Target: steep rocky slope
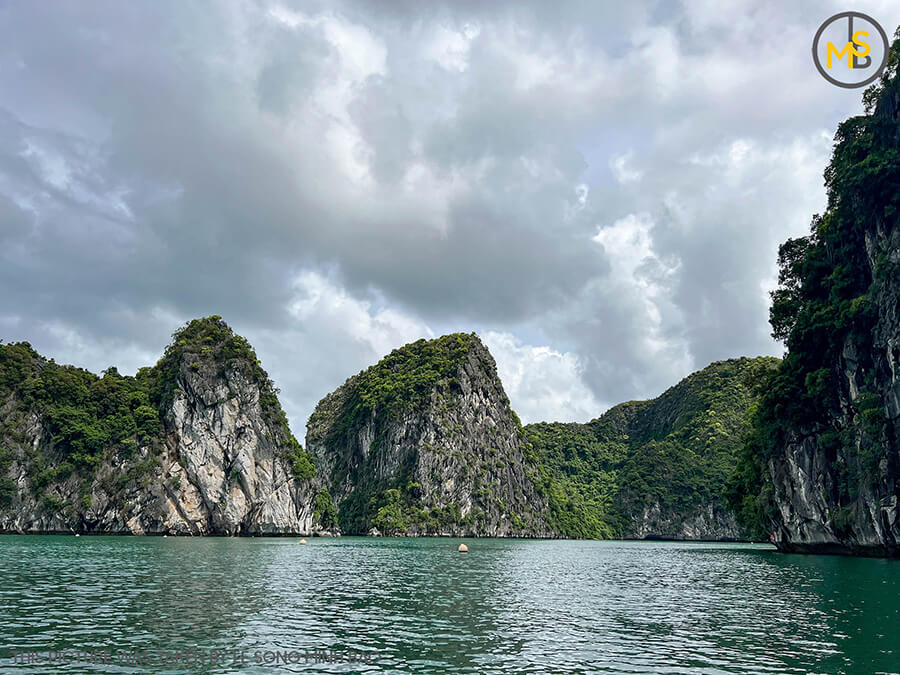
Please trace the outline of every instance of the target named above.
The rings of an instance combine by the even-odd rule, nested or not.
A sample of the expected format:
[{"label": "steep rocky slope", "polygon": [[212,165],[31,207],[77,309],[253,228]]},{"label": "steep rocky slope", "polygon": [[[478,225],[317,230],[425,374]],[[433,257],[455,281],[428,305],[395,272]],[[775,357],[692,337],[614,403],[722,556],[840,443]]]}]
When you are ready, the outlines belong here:
[{"label": "steep rocky slope", "polygon": [[421,340],[396,350],[374,366],[353,377],[320,402],[309,420],[306,445],[315,458],[322,480],[336,500],[342,530],[346,533],[366,533],[373,529],[385,534],[463,534],[483,536],[545,536],[553,534],[544,519],[546,500],[536,490],[537,466],[528,454],[519,420],[510,408],[491,355],[476,335],[454,334],[430,341]]},{"label": "steep rocky slope", "polygon": [[0,345],[0,531],[207,534],[370,533],[417,535],[537,536],[730,539],[746,536],[722,501],[723,487],[753,400],[746,383],[778,362],[772,359],[741,359],[716,363],[691,376],[652,401],[622,403],[589,424],[538,424],[523,428],[509,404],[490,353],[475,335],[455,334],[405,345],[321,400],[308,423],[307,453],[292,436],[272,385],[250,346],[215,316],[185,325],[156,365],[125,378],[111,368],[101,376],[43,359],[26,343]]},{"label": "steep rocky slope", "polygon": [[550,523],[567,536],[713,540],[749,538],[749,532],[738,524],[725,498],[726,482],[735,464],[735,454],[746,428],[754,398],[749,386],[757,376],[775,367],[779,360],[765,357],[754,359],[743,358],[717,362],[689,376],[654,400],[622,403],[588,424],[540,423],[525,427],[542,467],[543,488],[550,498]]},{"label": "steep rocky slope", "polygon": [[216,316],[191,322],[177,334],[157,366],[143,369],[134,377],[122,377],[112,368],[101,376],[43,359],[24,342],[0,347],[0,532],[67,531],[148,534],[277,534],[314,532],[327,509],[315,495],[313,465],[290,432],[272,386],[251,348]]},{"label": "steep rocky slope", "polygon": [[863,96],[868,111],[839,125],[832,161],[825,174],[829,205],[824,215],[814,217],[810,236],[787,241],[779,250],[780,284],[773,296],[771,320],[775,336],[785,340],[787,352],[782,366],[768,383],[736,479],[741,489],[736,500],[744,521],[762,531],[772,532],[780,550],[900,556],[900,297],[900,78],[897,73],[900,45],[896,40],[883,79]]}]

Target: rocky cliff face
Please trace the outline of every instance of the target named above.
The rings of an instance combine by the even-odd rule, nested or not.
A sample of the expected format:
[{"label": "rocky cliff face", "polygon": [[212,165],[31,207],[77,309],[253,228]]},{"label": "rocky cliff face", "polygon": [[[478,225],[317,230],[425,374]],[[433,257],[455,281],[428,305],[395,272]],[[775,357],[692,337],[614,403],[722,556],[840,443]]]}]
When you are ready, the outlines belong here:
[{"label": "rocky cliff face", "polygon": [[779,253],[780,287],[773,295],[771,318],[775,336],[785,339],[787,352],[778,374],[766,384],[767,393],[760,406],[742,474],[743,485],[753,487],[743,499],[743,513],[769,529],[779,550],[891,556],[900,555],[900,290],[900,120],[900,79],[897,74],[900,42],[895,42],[883,79],[863,96],[868,113],[845,121],[838,130],[833,158],[825,174],[829,200],[826,214],[814,217],[810,236],[784,243]]},{"label": "rocky cliff face", "polygon": [[747,531],[737,523],[734,513],[719,503],[709,503],[693,506],[685,511],[669,508],[659,501],[655,501],[629,516],[626,526],[622,532],[622,537],[628,539],[657,539],[687,541],[740,541],[749,539]]},{"label": "rocky cliff face", "polygon": [[25,344],[0,346],[0,469],[5,481],[0,489],[0,532],[68,532],[205,535],[312,533],[319,525],[314,513],[314,471],[308,458],[290,434],[272,386],[248,345],[217,317],[192,322],[175,336],[175,341],[157,367],[144,369],[134,378],[122,378],[112,369],[99,378],[76,368],[58,366],[41,358]]},{"label": "rocky cliff face", "polygon": [[[868,277],[875,279],[869,292],[876,320],[868,340],[860,341],[857,334],[846,335],[828,375],[837,401],[830,416],[822,423],[788,428],[782,447],[768,460],[776,509],[775,544],[784,551],[842,553],[883,556],[900,556],[900,388],[900,284],[895,270],[900,268],[900,229],[881,218],[875,218],[864,235]],[[896,268],[889,273],[884,269],[876,272],[877,265]]]},{"label": "rocky cliff face", "polygon": [[421,340],[393,352],[377,365],[353,377],[319,403],[308,424],[307,448],[315,457],[321,477],[336,502],[343,532],[417,535],[546,536],[553,534],[543,518],[547,500],[537,490],[538,467],[527,453],[528,445],[497,375],[494,360],[476,335],[454,334],[431,341]]}]

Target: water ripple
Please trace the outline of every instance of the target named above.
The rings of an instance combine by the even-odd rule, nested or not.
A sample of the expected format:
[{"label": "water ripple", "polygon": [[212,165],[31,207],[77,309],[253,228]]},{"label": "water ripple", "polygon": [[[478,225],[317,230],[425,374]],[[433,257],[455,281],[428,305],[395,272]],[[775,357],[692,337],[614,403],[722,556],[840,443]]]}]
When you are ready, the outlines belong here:
[{"label": "water ripple", "polygon": [[[622,672],[721,673],[898,671],[896,637],[900,632],[900,563],[893,561],[778,555],[766,546],[673,543],[468,540],[470,554],[456,554],[457,539],[314,539],[305,547],[290,539],[160,538],[0,536],[0,670],[7,672],[282,672],[541,673]],[[107,654],[113,663],[23,663],[23,654],[76,653]],[[208,660],[146,665],[122,661],[122,653],[146,658],[204,656]],[[275,667],[263,661],[288,656]]]}]

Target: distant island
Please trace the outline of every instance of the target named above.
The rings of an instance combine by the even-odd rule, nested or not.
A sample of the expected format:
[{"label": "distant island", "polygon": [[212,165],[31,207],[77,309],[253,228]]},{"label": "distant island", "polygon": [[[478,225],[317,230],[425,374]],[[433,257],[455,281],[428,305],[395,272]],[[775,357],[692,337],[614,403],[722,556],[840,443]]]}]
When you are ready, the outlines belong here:
[{"label": "distant island", "polygon": [[26,343],[0,345],[0,531],[25,533],[60,532],[198,535],[378,534],[391,535],[713,539],[748,538],[728,507],[724,492],[753,400],[747,380],[777,365],[777,358],[739,359],[716,363],[689,377],[653,401],[624,403],[588,424],[545,423],[522,426],[502,388],[492,356],[475,334],[455,334],[402,346],[325,397],[310,416],[305,450],[292,434],[274,388],[251,346],[216,315],[192,321],[178,331],[160,361],[130,377],[109,369],[100,376],[41,357]]}]

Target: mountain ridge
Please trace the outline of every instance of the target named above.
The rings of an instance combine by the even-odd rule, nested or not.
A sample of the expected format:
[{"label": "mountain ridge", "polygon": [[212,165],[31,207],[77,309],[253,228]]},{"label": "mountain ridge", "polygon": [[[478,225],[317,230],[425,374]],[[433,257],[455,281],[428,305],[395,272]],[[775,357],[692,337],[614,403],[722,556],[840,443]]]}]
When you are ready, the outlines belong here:
[{"label": "mountain ridge", "polygon": [[652,400],[622,402],[588,423],[535,423],[525,427],[545,470],[543,476],[554,520],[562,532],[571,536],[611,538],[748,539],[751,533],[738,525],[725,501],[725,491],[742,435],[747,427],[754,397],[748,381],[758,372],[773,368],[779,360],[772,357],[741,358],[718,361],[686,377]]},{"label": "mountain ridge", "polygon": [[[765,361],[765,357],[717,362],[679,382],[654,400],[622,402],[588,423],[535,423],[523,427],[502,386],[493,357],[476,334],[457,333],[401,346],[324,397],[308,420],[305,450],[291,432],[274,387],[251,346],[216,316],[191,321],[178,331],[157,364],[123,377],[112,367],[99,376],[40,357],[26,342],[0,346],[0,528],[4,531],[73,531],[145,534],[368,534],[548,537],[625,537],[738,538],[742,536],[719,511],[723,471],[714,474],[715,491],[676,470],[681,464],[706,471],[711,463],[698,454],[700,437],[688,443],[686,434],[711,430],[694,422],[705,409],[728,410],[729,445],[750,401],[735,371],[723,379],[724,402],[691,383],[712,378],[706,371]],[[661,466],[680,481],[679,502],[653,475]],[[706,500],[686,530],[677,508],[699,506],[693,495]],[[560,434],[572,458],[557,457],[552,434]]]},{"label": "mountain ridge", "polygon": [[305,443],[322,471],[322,480],[336,499],[342,529],[351,533],[424,534],[483,536],[549,536],[553,534],[543,523],[541,498],[533,491],[537,469],[531,458],[525,456],[520,424],[501,385],[493,357],[475,334],[456,333],[431,340],[419,340],[391,352],[378,363],[352,377],[321,401],[311,416]]},{"label": "mountain ridge", "polygon": [[191,321],[173,335],[173,341],[155,366],[140,369],[134,377],[122,376],[112,367],[101,376],[42,358],[26,342],[0,346],[0,430],[0,530],[11,532],[71,531],[107,533],[234,534],[290,534],[311,532],[315,529],[311,495],[315,492],[313,464],[291,433],[272,384],[247,341],[236,334],[217,316]]}]

